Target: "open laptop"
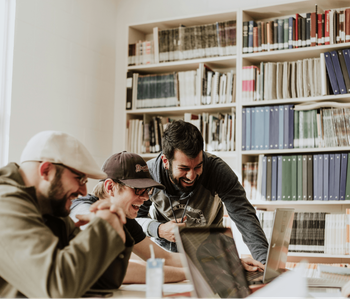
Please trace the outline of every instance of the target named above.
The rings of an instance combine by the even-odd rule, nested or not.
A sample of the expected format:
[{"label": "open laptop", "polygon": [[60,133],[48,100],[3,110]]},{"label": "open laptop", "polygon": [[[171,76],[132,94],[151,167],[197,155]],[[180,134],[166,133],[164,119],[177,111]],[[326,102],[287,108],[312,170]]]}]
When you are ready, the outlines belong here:
[{"label": "open laptop", "polygon": [[184,266],[187,266],[188,276],[194,286],[195,296],[201,298],[209,298],[218,295],[223,298],[242,298],[248,296],[250,293],[249,285],[252,284],[270,281],[285,271],[288,249],[294,214],[294,209],[284,209],[276,209],[275,218],[270,245],[269,247],[267,261],[264,272],[258,272],[261,278],[248,282],[245,270],[240,260],[236,246],[230,228],[208,227],[186,227],[180,230],[177,227],[175,233],[179,251],[184,254]]}]

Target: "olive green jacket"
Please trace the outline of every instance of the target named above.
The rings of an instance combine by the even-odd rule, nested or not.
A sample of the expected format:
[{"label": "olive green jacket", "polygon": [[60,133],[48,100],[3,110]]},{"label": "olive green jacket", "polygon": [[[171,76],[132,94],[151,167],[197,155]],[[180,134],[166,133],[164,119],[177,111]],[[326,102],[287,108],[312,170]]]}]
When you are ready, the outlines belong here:
[{"label": "olive green jacket", "polygon": [[93,219],[84,231],[80,231],[69,217],[59,218],[41,214],[34,187],[26,187],[15,163],[11,163],[0,169],[0,298],[28,297],[33,298],[71,298],[80,297],[90,288],[118,288],[122,283],[126,270],[134,241],[126,230],[126,240],[125,244],[109,223],[102,219],[97,217]]}]

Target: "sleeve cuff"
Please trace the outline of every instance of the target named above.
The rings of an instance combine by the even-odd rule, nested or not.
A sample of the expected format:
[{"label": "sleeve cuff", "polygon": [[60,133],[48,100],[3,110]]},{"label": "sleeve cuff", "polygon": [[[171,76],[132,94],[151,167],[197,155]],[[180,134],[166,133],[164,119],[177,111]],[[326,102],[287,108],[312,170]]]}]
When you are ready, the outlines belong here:
[{"label": "sleeve cuff", "polygon": [[148,227],[148,235],[152,237],[160,238],[158,234],[158,229],[159,227],[162,223],[154,221],[150,223]]}]

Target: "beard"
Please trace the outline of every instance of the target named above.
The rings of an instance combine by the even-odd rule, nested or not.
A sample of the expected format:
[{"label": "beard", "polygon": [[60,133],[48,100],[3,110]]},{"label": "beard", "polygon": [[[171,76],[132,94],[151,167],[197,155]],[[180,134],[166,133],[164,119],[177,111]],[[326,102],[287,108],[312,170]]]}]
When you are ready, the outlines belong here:
[{"label": "beard", "polygon": [[63,190],[63,186],[61,181],[61,177],[63,170],[63,168],[56,168],[56,173],[54,178],[50,186],[48,194],[49,199],[51,207],[52,215],[58,217],[67,217],[69,214],[70,210],[66,208],[67,198],[67,194],[63,195],[62,199],[56,196],[60,194],[61,194]]},{"label": "beard", "polygon": [[191,186],[186,187],[182,186],[181,181],[181,179],[183,179],[187,180],[188,179],[184,177],[176,178],[174,177],[173,172],[173,168],[171,163],[169,163],[169,168],[168,170],[169,176],[174,185],[181,191],[187,193],[188,193],[194,190],[197,184],[197,181],[199,177],[199,175],[197,175],[195,181],[193,185]]}]

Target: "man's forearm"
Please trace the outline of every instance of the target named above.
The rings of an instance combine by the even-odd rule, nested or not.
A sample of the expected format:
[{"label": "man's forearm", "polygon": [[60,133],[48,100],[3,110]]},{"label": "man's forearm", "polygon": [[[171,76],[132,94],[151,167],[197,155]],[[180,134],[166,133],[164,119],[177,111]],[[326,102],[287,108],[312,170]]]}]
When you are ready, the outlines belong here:
[{"label": "man's forearm", "polygon": [[[146,262],[142,261],[134,260],[130,260],[126,274],[123,283],[128,284],[134,283],[135,284],[142,284],[146,283]],[[164,283],[169,283],[182,281],[186,279],[184,269],[182,268],[170,266],[164,266]]]}]

